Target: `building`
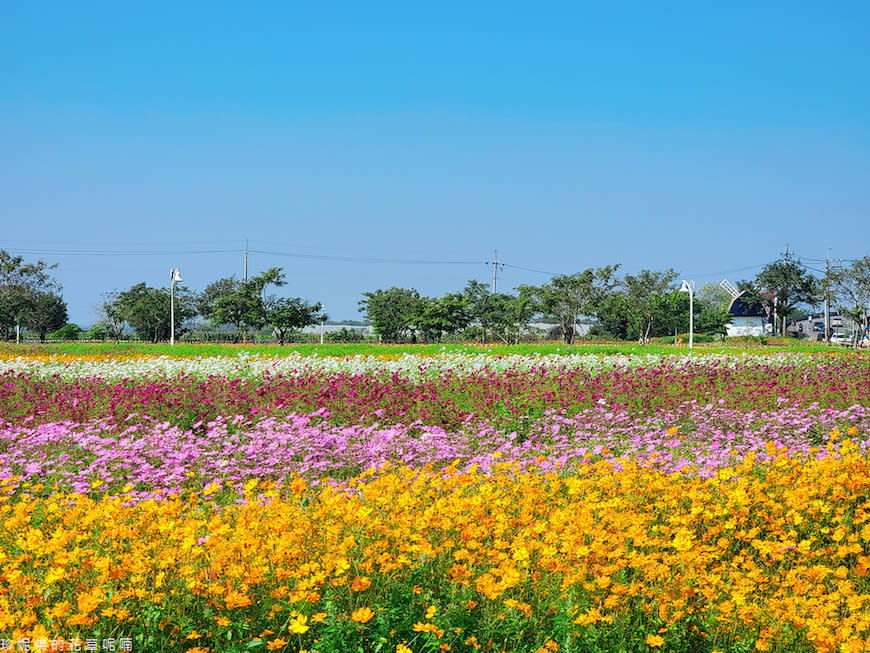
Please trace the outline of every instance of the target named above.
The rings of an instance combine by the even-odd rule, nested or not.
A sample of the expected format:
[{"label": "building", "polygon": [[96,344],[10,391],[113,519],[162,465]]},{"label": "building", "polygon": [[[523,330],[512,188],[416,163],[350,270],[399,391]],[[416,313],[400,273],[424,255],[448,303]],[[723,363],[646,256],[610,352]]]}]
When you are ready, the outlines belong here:
[{"label": "building", "polygon": [[744,291],[733,298],[729,306],[728,311],[731,316],[731,321],[726,327],[726,336],[730,337],[739,336],[761,336],[773,333],[773,326],[771,317],[767,309],[760,305],[749,302],[747,293]]}]

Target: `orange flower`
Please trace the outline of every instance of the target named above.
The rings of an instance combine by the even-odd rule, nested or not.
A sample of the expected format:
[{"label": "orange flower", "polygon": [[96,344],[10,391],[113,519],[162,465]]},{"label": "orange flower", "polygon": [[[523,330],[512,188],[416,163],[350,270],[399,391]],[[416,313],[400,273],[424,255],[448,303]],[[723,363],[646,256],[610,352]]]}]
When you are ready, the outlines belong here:
[{"label": "orange flower", "polygon": [[364,624],[371,620],[374,616],[374,612],[368,607],[362,607],[353,612],[351,616],[352,621]]},{"label": "orange flower", "polygon": [[371,585],[371,581],[368,577],[364,577],[356,576],[353,580],[351,584],[351,590],[355,592],[359,592],[368,589]]}]

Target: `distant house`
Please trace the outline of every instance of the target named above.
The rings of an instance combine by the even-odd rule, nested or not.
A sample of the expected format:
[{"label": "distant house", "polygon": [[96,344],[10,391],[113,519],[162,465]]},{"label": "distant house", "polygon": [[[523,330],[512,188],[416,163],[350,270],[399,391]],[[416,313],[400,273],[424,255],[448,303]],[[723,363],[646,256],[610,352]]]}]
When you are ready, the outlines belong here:
[{"label": "distant house", "polygon": [[760,336],[772,333],[773,329],[768,311],[762,306],[750,303],[745,291],[735,297],[729,306],[728,311],[731,316],[731,322],[726,327],[726,335],[730,337],[737,336]]},{"label": "distant house", "polygon": [[[794,337],[815,340],[824,340],[824,314],[818,312],[817,314],[797,316],[787,321],[786,333]],[[837,313],[830,313],[830,322],[831,335],[842,334],[850,332],[858,326],[853,321]]]}]

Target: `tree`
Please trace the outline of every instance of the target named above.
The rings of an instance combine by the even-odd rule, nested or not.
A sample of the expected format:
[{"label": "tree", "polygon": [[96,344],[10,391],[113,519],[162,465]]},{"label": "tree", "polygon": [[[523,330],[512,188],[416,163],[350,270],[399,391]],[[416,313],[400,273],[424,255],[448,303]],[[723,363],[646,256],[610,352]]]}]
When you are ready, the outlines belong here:
[{"label": "tree", "polygon": [[727,325],[731,322],[732,318],[727,309],[720,306],[722,305],[709,305],[705,303],[700,303],[700,311],[697,310],[698,305],[696,302],[696,313],[694,326],[696,332],[712,335],[716,335],[725,336],[727,332]]},{"label": "tree", "polygon": [[321,315],[322,307],[321,303],[309,304],[300,298],[281,298],[268,301],[266,306],[267,318],[268,322],[272,327],[280,346],[284,345],[286,336],[291,330],[300,329],[326,319],[327,315]]},{"label": "tree", "polygon": [[413,343],[416,339],[414,319],[419,313],[420,295],[416,289],[408,289],[396,287],[391,287],[385,290],[381,289],[371,292],[363,293],[364,299],[359,302],[359,311],[365,313],[367,320],[371,322],[374,332],[381,336],[382,340],[386,342],[397,343],[409,338]]},{"label": "tree", "polygon": [[713,308],[723,308],[726,312],[732,300],[732,295],[715,282],[708,282],[701,287],[694,295],[694,301],[698,304]]},{"label": "tree", "polygon": [[[140,339],[149,340],[153,343],[169,339],[170,333],[170,288],[151,288],[143,282],[132,286],[129,290],[117,293],[110,311],[119,316],[132,327]],[[174,327],[177,331],[184,321],[195,315],[194,298],[186,287],[176,287],[174,316],[175,320]]]},{"label": "tree", "polygon": [[639,340],[642,345],[648,344],[653,323],[656,317],[656,302],[655,297],[665,292],[677,276],[677,272],[672,269],[661,271],[652,271],[643,269],[636,275],[626,275],[623,282],[626,299],[631,310],[630,315]]},{"label": "tree", "polygon": [[49,337],[56,340],[78,340],[80,335],[82,334],[82,329],[77,324],[71,323],[67,323],[62,326],[50,334]]},{"label": "tree", "polygon": [[61,296],[49,291],[38,291],[30,294],[25,310],[24,321],[29,329],[38,333],[40,342],[44,342],[48,333],[59,329],[65,325],[68,318],[67,305]]},{"label": "tree", "polygon": [[14,256],[4,250],[0,250],[0,334],[5,339],[9,338],[11,329],[26,323],[26,316],[38,293],[51,292],[60,295],[61,286],[51,277],[48,271],[56,268],[58,264],[50,265],[41,259],[34,263],[28,263],[20,256]]},{"label": "tree", "polygon": [[459,293],[450,293],[440,298],[421,298],[413,320],[417,329],[426,341],[440,341],[443,335],[452,335],[462,330],[469,324],[470,320],[466,297]]},{"label": "tree", "polygon": [[239,289],[241,285],[240,281],[236,280],[234,274],[229,277],[219,279],[206,286],[204,290],[196,296],[195,307],[198,315],[207,320],[212,319],[216,306],[217,300],[222,297],[228,297]]},{"label": "tree", "polygon": [[[243,339],[246,343],[248,330],[259,330],[269,322],[266,305],[266,290],[270,285],[281,286],[286,285],[285,276],[281,267],[273,267],[253,277],[237,286],[235,290],[229,293],[217,296],[213,303],[213,308],[211,312],[211,320],[219,324],[233,324],[243,335]],[[225,279],[215,283],[222,284],[223,292],[233,285]]]},{"label": "tree", "polygon": [[510,295],[505,295],[501,298],[491,293],[489,287],[485,284],[475,280],[469,280],[463,292],[466,299],[466,305],[469,319],[469,323],[475,323],[480,327],[481,342],[486,342],[488,333],[494,333],[503,327],[505,303]]},{"label": "tree", "polygon": [[675,289],[668,292],[653,295],[650,300],[651,312],[653,317],[650,332],[651,337],[676,335],[680,333],[686,333],[689,329],[689,317],[690,303],[688,294]]},{"label": "tree", "polygon": [[563,343],[570,345],[573,341],[576,322],[579,316],[591,313],[615,285],[614,274],[619,264],[597,269],[590,269],[570,275],[558,275],[551,278],[550,282],[539,287],[529,287],[542,312],[555,318],[560,329]]},{"label": "tree", "polygon": [[775,298],[775,308],[777,316],[781,317],[780,336],[785,337],[786,319],[795,312],[798,305],[804,303],[812,305],[817,303],[821,294],[818,282],[800,263],[785,259],[765,266],[756,278],[757,287],[763,292],[772,293]]},{"label": "tree", "polygon": [[854,344],[857,349],[868,327],[868,306],[870,306],[870,257],[866,256],[852,262],[851,266],[837,273],[834,280],[837,293],[842,299],[840,305],[840,311],[861,327],[861,334],[855,334]]},{"label": "tree", "polygon": [[527,333],[529,323],[535,315],[539,313],[539,306],[532,292],[527,287],[519,286],[517,295],[498,293],[492,296],[495,304],[496,314],[500,316],[500,320],[494,324],[497,336],[507,344],[518,344],[522,337]]},{"label": "tree", "polygon": [[119,295],[118,291],[103,294],[102,300],[95,310],[100,318],[100,323],[102,323],[110,336],[116,342],[120,339],[126,326],[126,321],[122,306],[118,299]]}]

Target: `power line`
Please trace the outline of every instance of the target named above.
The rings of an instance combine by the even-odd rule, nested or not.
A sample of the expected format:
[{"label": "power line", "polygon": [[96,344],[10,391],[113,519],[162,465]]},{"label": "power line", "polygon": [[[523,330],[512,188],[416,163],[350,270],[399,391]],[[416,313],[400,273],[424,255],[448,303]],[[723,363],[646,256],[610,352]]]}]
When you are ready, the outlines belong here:
[{"label": "power line", "polygon": [[42,256],[152,256],[185,255],[226,254],[231,253],[235,254],[237,250],[176,249],[172,250],[140,250],[118,249],[44,249],[10,248],[13,253]]},{"label": "power line", "polygon": [[280,256],[313,260],[320,260],[340,262],[373,263],[409,264],[454,265],[477,265],[487,262],[479,261],[440,260],[424,259],[400,259],[369,257],[363,257],[328,255],[304,254],[296,252],[284,252],[263,250],[249,249],[249,253],[256,253],[265,255]]}]

